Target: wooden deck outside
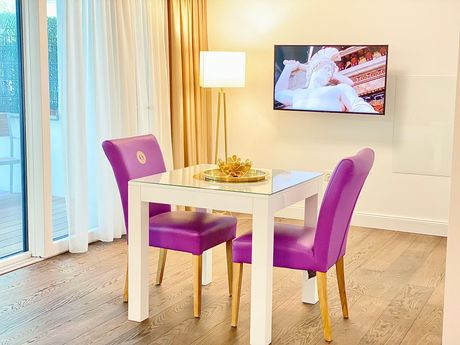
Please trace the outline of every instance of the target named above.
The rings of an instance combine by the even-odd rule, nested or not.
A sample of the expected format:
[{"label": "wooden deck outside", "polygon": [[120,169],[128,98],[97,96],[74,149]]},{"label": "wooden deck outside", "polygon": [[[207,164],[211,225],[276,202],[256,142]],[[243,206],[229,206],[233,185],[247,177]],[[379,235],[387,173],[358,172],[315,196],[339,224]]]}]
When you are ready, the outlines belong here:
[{"label": "wooden deck outside", "polygon": [[[22,195],[19,193],[12,193],[0,192],[0,258],[2,258],[23,251],[23,237],[22,204]],[[64,198],[53,197],[53,238],[56,239],[67,235],[67,219],[65,202]]]}]

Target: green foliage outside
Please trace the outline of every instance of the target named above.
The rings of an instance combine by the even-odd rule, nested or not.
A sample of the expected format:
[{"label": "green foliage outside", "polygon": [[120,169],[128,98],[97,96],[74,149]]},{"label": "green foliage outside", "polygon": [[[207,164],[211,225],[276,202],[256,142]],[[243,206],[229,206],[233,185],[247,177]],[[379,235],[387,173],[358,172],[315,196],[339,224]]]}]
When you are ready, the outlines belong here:
[{"label": "green foliage outside", "polygon": [[[19,59],[18,42],[16,20],[16,14],[7,12],[1,12],[0,15],[0,112],[19,113],[19,92],[20,88],[19,71]],[[50,92],[50,106],[51,110],[57,111],[58,107],[58,68],[57,45],[57,22],[55,17],[48,19],[49,82]]]}]

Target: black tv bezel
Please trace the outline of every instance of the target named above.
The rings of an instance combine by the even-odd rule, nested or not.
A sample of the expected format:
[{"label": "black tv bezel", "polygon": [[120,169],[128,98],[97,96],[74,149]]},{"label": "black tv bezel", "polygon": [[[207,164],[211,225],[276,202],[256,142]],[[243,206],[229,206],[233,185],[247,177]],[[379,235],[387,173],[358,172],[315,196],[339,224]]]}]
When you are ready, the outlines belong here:
[{"label": "black tv bezel", "polygon": [[[369,115],[380,117],[386,115],[387,90],[388,70],[388,66],[389,44],[329,44],[280,44],[274,44],[273,65],[273,89],[272,106],[273,110],[278,111],[291,111],[306,112],[321,113],[344,114]],[[317,110],[291,109],[275,108],[275,88],[276,82],[275,78],[276,54],[276,49],[279,47],[299,47],[322,46],[328,47],[345,46],[385,46],[387,49],[387,58],[385,66],[385,77],[384,96],[383,113],[355,112],[333,111]]]}]

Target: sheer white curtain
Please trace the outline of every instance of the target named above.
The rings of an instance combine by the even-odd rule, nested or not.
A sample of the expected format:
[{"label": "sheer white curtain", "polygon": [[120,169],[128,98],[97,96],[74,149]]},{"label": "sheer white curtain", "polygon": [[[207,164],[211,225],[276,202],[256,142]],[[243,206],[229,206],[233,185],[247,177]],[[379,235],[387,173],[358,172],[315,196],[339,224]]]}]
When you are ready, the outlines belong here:
[{"label": "sheer white curtain", "polygon": [[101,144],[104,139],[149,133],[153,133],[159,140],[168,169],[172,166],[169,102],[167,17],[166,0],[58,0],[58,49],[60,96],[59,104],[65,130],[64,139],[67,193],[66,191],[69,228],[69,247],[71,252],[83,252],[87,250],[90,229],[96,229],[96,239],[111,241],[125,232],[119,195],[111,169],[102,151]]}]

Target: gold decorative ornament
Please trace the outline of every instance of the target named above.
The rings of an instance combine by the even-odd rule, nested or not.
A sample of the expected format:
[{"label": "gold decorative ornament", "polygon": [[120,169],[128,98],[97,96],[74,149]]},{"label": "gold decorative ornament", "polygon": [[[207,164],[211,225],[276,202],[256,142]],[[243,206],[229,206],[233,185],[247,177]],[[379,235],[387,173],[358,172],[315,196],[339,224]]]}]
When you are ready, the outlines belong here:
[{"label": "gold decorative ornament", "polygon": [[252,166],[252,162],[247,159],[243,162],[241,158],[234,155],[227,158],[226,162],[220,159],[217,162],[220,171],[224,174],[228,176],[235,177],[241,177],[245,175],[250,171]]},{"label": "gold decorative ornament", "polygon": [[200,173],[198,177],[208,181],[223,182],[255,182],[264,180],[268,175],[268,173],[262,170],[256,169],[252,169],[252,162],[247,159],[244,161],[235,155],[228,157],[226,161],[219,159],[217,162],[218,168],[208,169]]},{"label": "gold decorative ornament", "polygon": [[139,151],[137,151],[136,153],[137,161],[138,159],[139,163],[144,164],[146,163],[146,157],[144,153],[145,152]]},{"label": "gold decorative ornament", "polygon": [[221,182],[242,183],[257,182],[265,180],[269,174],[267,172],[262,170],[256,169],[250,169],[244,176],[238,177],[234,177],[230,175],[227,175],[217,168],[213,169],[208,169],[196,175],[196,178],[201,179],[208,181]]}]

